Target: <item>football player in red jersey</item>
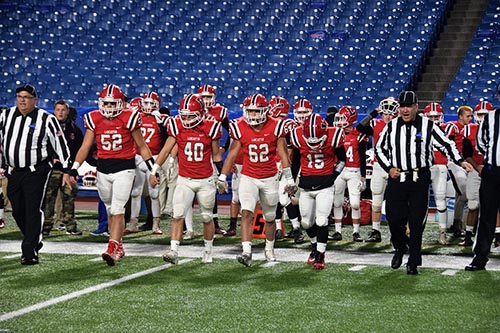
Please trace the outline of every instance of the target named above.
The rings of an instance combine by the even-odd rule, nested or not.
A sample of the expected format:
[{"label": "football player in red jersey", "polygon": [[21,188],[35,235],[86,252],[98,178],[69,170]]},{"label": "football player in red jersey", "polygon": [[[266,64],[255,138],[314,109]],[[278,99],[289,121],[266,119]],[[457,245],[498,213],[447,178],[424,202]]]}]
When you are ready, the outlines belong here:
[{"label": "football player in red jersey", "polygon": [[318,114],[311,114],[305,120],[302,126],[295,128],[291,133],[291,144],[300,151],[299,205],[302,216],[301,222],[311,241],[311,252],[307,261],[316,270],[324,269],[325,263],[325,254],[328,238],[328,218],[334,199],[334,183],[336,178],[342,170],[345,164],[346,157],[343,143],[344,139],[344,131],[337,127],[329,127],[325,120]]},{"label": "football player in red jersey", "polygon": [[[396,117],[397,117],[399,110],[399,104],[397,100],[391,96],[382,100],[379,104],[378,108],[365,117],[356,127],[359,132],[366,135],[373,136],[373,147],[377,143],[381,133],[386,124]],[[365,242],[381,242],[381,235],[380,231],[382,206],[384,198],[385,189],[387,185],[388,175],[386,171],[381,167],[374,156],[372,175],[370,183],[370,187],[372,194],[372,230]],[[380,112],[382,118],[376,118]]]},{"label": "football player in red jersey", "polygon": [[[215,104],[216,96],[216,90],[214,86],[208,85],[203,85],[198,89],[198,93],[203,100],[206,107],[207,116],[210,116],[221,123],[222,127],[229,133],[229,127],[228,112],[227,108],[219,104]],[[214,163],[217,169],[219,175],[222,167],[222,156],[224,152],[228,150],[230,141],[229,137],[227,137],[226,142],[221,146],[218,154],[214,158]],[[221,228],[220,227],[218,219],[218,212],[217,197],[216,202],[213,209],[213,217],[215,229],[215,233],[218,234],[225,235],[226,231]]]},{"label": "football player in red jersey", "polygon": [[108,220],[110,235],[107,250],[102,254],[102,258],[106,261],[108,265],[112,266],[124,256],[122,237],[125,225],[124,217],[125,209],[134,182],[136,166],[135,162],[136,150],[139,151],[149,170],[153,168],[154,160],[150,151],[144,140],[140,129],[141,121],[139,113],[124,108],[126,98],[119,86],[110,84],[104,87],[99,96],[99,110],[88,113],[84,116],[85,127],[87,128],[83,143],[76,156],[71,172],[75,182],[78,175],[77,169],[86,158],[95,141],[97,145],[97,186],[99,195],[106,207],[109,216]]},{"label": "football player in red jersey", "polygon": [[[466,186],[467,172],[461,167],[450,161],[448,161],[448,171],[453,183],[456,193],[454,211],[454,219],[452,229],[455,236],[463,236],[464,223],[463,222],[463,215],[464,207],[467,201],[466,190]],[[456,147],[462,155],[463,143],[463,130],[464,126],[469,124],[472,121],[473,111],[471,107],[465,105],[458,107],[458,119],[447,123],[450,126],[446,128],[446,133],[449,138],[455,141]]]},{"label": "football player in red jersey", "polygon": [[[448,167],[447,169],[448,159],[445,154],[440,151],[438,147],[434,147],[434,164],[430,167],[432,186],[438,214],[438,223],[440,232],[438,242],[442,245],[448,245],[448,239],[446,234],[447,222],[447,210],[446,193],[447,187]],[[430,119],[445,132],[448,125],[443,123],[444,117],[444,111],[439,103],[429,103],[424,109],[424,116]]]},{"label": "football player in red jersey", "polygon": [[344,147],[346,152],[346,163],[345,167],[335,182],[334,210],[335,224],[335,232],[328,238],[337,241],[342,239],[341,231],[343,212],[344,193],[347,185],[349,195],[349,199],[351,207],[351,214],[353,226],[352,240],[356,242],[362,242],[363,240],[359,234],[360,218],[360,196],[366,187],[366,148],[367,136],[358,132],[354,127],[358,114],[355,108],[351,106],[343,106],[335,116],[335,126],[344,129],[345,135]]},{"label": "football player in red jersey", "polygon": [[220,122],[205,117],[205,107],[203,101],[198,95],[189,94],[184,96],[180,103],[179,114],[175,117],[169,119],[167,127],[169,135],[165,144],[159,154],[150,177],[151,186],[156,186],[158,180],[155,175],[167,158],[169,154],[176,144],[178,145],[179,174],[173,200],[173,219],[171,229],[171,235],[170,250],[163,255],[163,260],[174,264],[178,264],[178,252],[183,229],[184,219],[187,211],[191,208],[195,195],[199,204],[204,233],[204,249],[202,257],[202,263],[212,263],[212,249],[214,234],[214,224],[212,218],[212,210],[215,203],[216,187],[214,174],[213,157],[218,154],[219,146],[219,140],[221,136],[221,126]]},{"label": "football player in red jersey", "polygon": [[[133,188],[131,194],[131,213],[129,225],[127,229],[125,229],[124,233],[140,232],[138,225],[138,219],[141,207],[141,202],[144,186],[147,186],[149,195],[151,202],[151,212],[153,220],[152,230],[153,234],[163,234],[159,226],[160,216],[159,187],[152,188],[149,182],[150,172],[140,155],[136,155],[136,175]],[[141,118],[141,133],[154,158],[156,158],[162,147],[165,139],[164,137],[165,133],[163,129],[168,118],[160,116],[158,112],[161,100],[159,95],[155,92],[146,92],[141,100],[140,114]]]},{"label": "football player in red jersey", "polygon": [[[267,261],[275,261],[274,248],[276,226],[275,222],[276,210],[279,199],[279,191],[286,191],[290,196],[296,193],[297,187],[293,179],[285,139],[285,121],[268,116],[269,104],[266,98],[260,94],[255,94],[247,97],[243,103],[243,116],[230,124],[230,135],[233,140],[217,184],[220,192],[227,190],[226,176],[231,170],[238,154],[244,155],[239,186],[239,197],[242,211],[241,228],[241,234],[243,251],[236,259],[245,266],[252,266],[252,222],[255,208],[259,198],[266,223],[265,232],[266,236],[265,257]],[[287,184],[284,189],[279,189],[278,170],[275,157],[277,153],[281,157],[282,173],[287,180]]]},{"label": "football player in red jersey", "polygon": [[313,108],[312,104],[309,100],[305,99],[300,99],[295,103],[293,112],[294,114],[294,119],[299,125],[303,124],[306,118],[311,114],[312,114]]},{"label": "football player in red jersey", "polygon": [[[281,228],[281,221],[283,214],[283,210],[285,208],[292,227],[292,231],[286,236],[292,238],[293,238],[295,243],[299,244],[304,242],[304,237],[300,229],[300,213],[298,205],[297,198],[291,197],[286,193],[280,192],[280,197],[275,218],[276,222],[276,240],[280,240],[284,238],[283,231]],[[285,138],[289,146],[288,150],[291,162],[292,177],[296,180],[300,167],[300,161],[297,148],[295,155],[293,147],[290,144],[290,133],[296,126],[300,126],[298,122],[288,118],[290,107],[288,102],[284,97],[276,96],[269,101],[270,107],[269,113],[272,117],[282,119],[285,121],[285,127],[287,134]],[[280,188],[285,186],[285,178],[280,176]],[[281,165],[279,156],[276,156],[277,160],[278,169],[281,170]],[[300,106],[300,100],[295,104]]]},{"label": "football player in red jersey", "polygon": [[466,229],[464,240],[458,244],[461,246],[472,246],[473,243],[472,238],[473,230],[476,225],[479,213],[479,190],[481,178],[480,177],[480,172],[484,164],[484,159],[483,157],[476,148],[476,140],[478,129],[480,123],[488,112],[495,111],[494,107],[490,102],[482,101],[476,105],[474,113],[474,122],[464,126],[463,133],[464,138],[463,145],[463,156],[475,169],[467,174],[466,191],[468,206],[468,213],[466,223]]}]

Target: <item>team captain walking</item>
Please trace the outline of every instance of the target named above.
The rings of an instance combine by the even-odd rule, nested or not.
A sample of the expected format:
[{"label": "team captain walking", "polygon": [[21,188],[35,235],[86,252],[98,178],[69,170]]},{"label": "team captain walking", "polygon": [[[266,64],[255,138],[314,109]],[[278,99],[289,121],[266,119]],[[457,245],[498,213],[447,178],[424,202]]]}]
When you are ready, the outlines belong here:
[{"label": "team captain walking", "polygon": [[[429,186],[431,181],[429,169],[432,165],[434,160],[433,147],[435,145],[445,152],[449,158],[468,171],[472,171],[472,166],[463,159],[453,142],[430,120],[417,115],[418,107],[416,94],[411,91],[405,91],[400,94],[399,100],[400,106],[400,116],[388,123],[382,132],[376,146],[376,156],[380,165],[389,175],[388,183],[386,191],[386,214],[391,234],[391,241],[395,249],[395,253],[391,263],[391,268],[396,269],[401,266],[404,253],[409,249],[409,256],[407,266],[407,274],[413,275],[418,274],[417,267],[422,264],[421,252],[423,232],[427,216]],[[406,234],[407,222],[410,230],[409,239]]]}]

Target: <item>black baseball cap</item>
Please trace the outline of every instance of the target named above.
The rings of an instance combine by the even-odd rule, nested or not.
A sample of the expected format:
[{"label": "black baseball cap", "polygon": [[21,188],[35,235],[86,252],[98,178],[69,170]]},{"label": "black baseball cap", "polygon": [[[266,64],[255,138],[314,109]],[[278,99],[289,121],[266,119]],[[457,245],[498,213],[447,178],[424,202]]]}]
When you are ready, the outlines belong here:
[{"label": "black baseball cap", "polygon": [[416,94],[412,91],[404,91],[400,93],[399,97],[399,101],[398,101],[401,107],[410,106],[414,105],[418,103]]},{"label": "black baseball cap", "polygon": [[18,93],[22,91],[25,91],[32,95],[32,96],[37,97],[37,92],[35,87],[29,84],[25,84],[25,85],[20,86],[16,89],[16,93]]}]

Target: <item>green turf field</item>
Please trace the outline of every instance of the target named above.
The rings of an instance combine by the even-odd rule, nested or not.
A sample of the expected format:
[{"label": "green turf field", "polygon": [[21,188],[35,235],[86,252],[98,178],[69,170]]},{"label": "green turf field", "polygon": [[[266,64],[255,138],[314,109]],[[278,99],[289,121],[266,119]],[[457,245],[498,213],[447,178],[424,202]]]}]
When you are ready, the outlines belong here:
[{"label": "green turf field", "polygon": [[[20,266],[18,254],[0,253],[0,278],[2,289],[0,300],[0,332],[116,332],[120,331],[157,332],[365,332],[497,332],[500,324],[500,271],[465,272],[461,270],[450,276],[443,275],[443,269],[421,268],[419,276],[408,276],[403,269],[393,271],[387,266],[370,265],[359,271],[350,270],[354,264],[328,264],[324,271],[315,271],[303,262],[280,262],[273,266],[257,260],[253,267],[247,268],[232,260],[216,260],[212,265],[203,265],[199,259],[185,259],[177,266],[166,265],[160,258],[126,256],[116,267],[107,267],[96,255],[74,255],[45,253],[42,249],[41,264],[36,266]],[[57,230],[44,242],[73,241],[100,242],[105,250],[105,239],[87,235],[96,225],[95,213],[79,212],[78,218],[85,235],[81,237],[69,236]],[[470,249],[464,249],[454,245],[443,247],[436,245],[437,225],[429,224],[426,230],[424,244],[425,253],[444,254],[451,256],[470,256]],[[392,252],[385,226],[381,244],[357,244],[347,240],[339,243],[329,243],[329,250],[376,252]],[[124,237],[126,242],[168,244],[168,234],[158,237],[144,232]],[[7,227],[0,231],[0,241],[20,239],[11,217],[7,214]],[[241,240],[237,237],[217,239],[214,246],[237,245]],[[278,242],[276,247],[298,247],[290,241]],[[185,244],[202,245],[202,240],[198,238]],[[196,223],[195,231],[201,234],[201,227]],[[362,231],[365,237],[369,230],[366,226]],[[344,235],[350,235],[350,230],[346,228]],[[145,274],[135,278],[134,273]],[[255,241],[259,248],[261,241]]]}]

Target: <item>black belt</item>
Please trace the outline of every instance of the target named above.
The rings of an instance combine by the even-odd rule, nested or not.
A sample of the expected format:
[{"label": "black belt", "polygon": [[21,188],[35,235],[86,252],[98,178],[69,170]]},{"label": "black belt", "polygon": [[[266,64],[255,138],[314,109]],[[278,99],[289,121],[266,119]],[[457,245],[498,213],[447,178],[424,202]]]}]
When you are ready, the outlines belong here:
[{"label": "black belt", "polygon": [[50,162],[48,161],[50,160],[45,160],[41,162],[40,162],[35,165],[20,168],[16,167],[12,168],[12,172],[34,172],[43,168],[50,168],[52,167]]}]

